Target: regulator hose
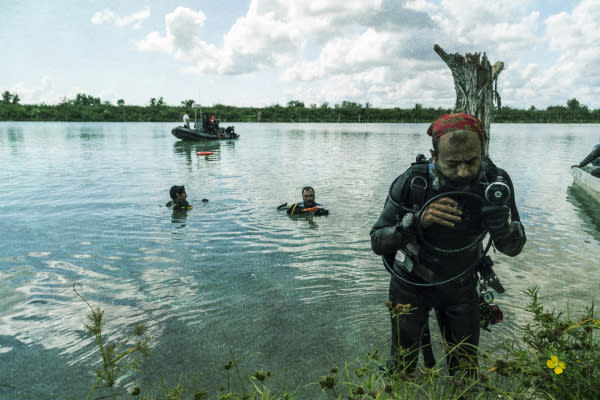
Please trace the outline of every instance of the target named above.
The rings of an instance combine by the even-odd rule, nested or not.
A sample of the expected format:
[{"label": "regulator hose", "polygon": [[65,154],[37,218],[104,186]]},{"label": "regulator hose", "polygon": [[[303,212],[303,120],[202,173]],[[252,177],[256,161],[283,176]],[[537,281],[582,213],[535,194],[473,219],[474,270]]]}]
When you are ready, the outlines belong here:
[{"label": "regulator hose", "polygon": [[470,249],[480,243],[488,232],[484,229],[481,234],[470,243],[460,248],[454,249],[446,249],[440,248],[430,243],[425,239],[420,223],[421,214],[425,208],[435,201],[443,197],[461,196],[477,200],[481,205],[484,201],[481,196],[470,192],[455,191],[451,192],[447,192],[439,194],[426,201],[419,211],[416,215],[417,224],[416,227],[419,238],[426,246],[435,251],[444,254],[453,254],[462,252]]},{"label": "regulator hose", "polygon": [[383,262],[385,267],[388,272],[396,278],[403,282],[414,286],[421,287],[429,287],[442,286],[452,282],[461,278],[470,272],[479,265],[489,250],[491,246],[492,240],[490,239],[487,244],[481,256],[471,265],[463,271],[455,276],[450,278],[443,281],[430,283],[421,283],[412,281],[402,276],[395,271],[394,271],[393,266],[394,265],[390,266],[384,255],[382,256]]},{"label": "regulator hose", "polygon": [[[482,233],[474,240],[465,246],[455,249],[442,249],[426,241],[423,234],[420,224],[420,220],[423,210],[433,202],[443,197],[454,196],[458,195],[473,198],[483,204],[483,199],[479,195],[469,192],[456,191],[452,192],[447,192],[439,194],[433,197],[426,202],[424,204],[416,215],[417,227],[417,234],[420,240],[428,247],[442,254],[453,254],[468,250],[477,245],[481,242],[487,233],[487,230],[483,229]],[[393,264],[389,265],[388,261],[385,256],[382,256],[383,262],[386,269],[391,275],[403,282],[418,287],[432,287],[445,285],[461,278],[465,276],[478,266],[486,255],[492,244],[491,236],[483,252],[479,258],[467,268],[458,274],[448,279],[439,282],[427,283],[421,283],[412,281],[394,271]],[[403,252],[407,258],[409,256]]]}]

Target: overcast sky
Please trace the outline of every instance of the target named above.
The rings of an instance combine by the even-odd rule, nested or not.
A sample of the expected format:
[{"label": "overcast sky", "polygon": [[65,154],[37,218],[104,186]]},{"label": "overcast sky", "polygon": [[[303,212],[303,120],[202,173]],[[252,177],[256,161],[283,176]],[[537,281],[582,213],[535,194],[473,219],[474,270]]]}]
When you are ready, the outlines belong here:
[{"label": "overcast sky", "polygon": [[23,104],[45,103],[53,104],[82,92],[114,103],[121,98],[128,104],[147,105],[150,98],[163,97],[166,104],[179,105],[182,100],[191,99],[203,105],[222,104],[245,106],[285,105],[291,100],[300,100],[307,106],[327,102],[331,105],[347,100],[376,107],[413,107],[416,103],[434,107],[453,107],[455,99],[454,85],[449,69],[432,48],[437,43],[448,53],[485,52],[491,63],[502,61],[506,64],[498,83],[503,105],[519,108],[545,108],[550,105],[566,105],[567,100],[574,97],[592,109],[600,108],[600,0],[511,0],[493,1],[441,0],[255,0],[137,1],[63,0],[41,1],[1,0],[0,52],[0,90],[18,94]]}]

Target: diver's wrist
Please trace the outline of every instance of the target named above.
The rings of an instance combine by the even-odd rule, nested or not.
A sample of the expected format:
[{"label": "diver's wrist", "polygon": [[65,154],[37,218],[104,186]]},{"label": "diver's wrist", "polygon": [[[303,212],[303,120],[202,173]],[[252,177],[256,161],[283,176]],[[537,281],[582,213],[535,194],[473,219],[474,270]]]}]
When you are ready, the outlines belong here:
[{"label": "diver's wrist", "polygon": [[492,237],[496,240],[497,239],[504,239],[510,237],[514,230],[512,222],[507,222],[507,223],[504,229],[494,233],[492,233]]},{"label": "diver's wrist", "polygon": [[414,232],[416,229],[417,218],[415,214],[410,212],[405,214],[404,215],[400,221],[396,224],[396,231],[399,232],[408,232],[406,231]]}]

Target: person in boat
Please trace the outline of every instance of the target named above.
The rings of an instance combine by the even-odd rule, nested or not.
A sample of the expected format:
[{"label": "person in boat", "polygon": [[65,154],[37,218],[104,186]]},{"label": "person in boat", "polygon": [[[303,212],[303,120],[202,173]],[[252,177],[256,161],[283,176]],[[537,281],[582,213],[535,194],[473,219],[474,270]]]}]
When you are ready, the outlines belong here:
[{"label": "person in boat", "polygon": [[281,210],[286,209],[287,214],[291,216],[302,215],[306,214],[309,215],[328,215],[329,211],[320,204],[315,202],[315,191],[313,187],[308,186],[303,187],[301,192],[303,200],[302,202],[296,203],[289,206],[285,203],[279,206],[278,209]]},{"label": "person in boat", "polygon": [[573,165],[570,167],[576,167],[581,168],[591,163],[594,167],[590,172],[592,176],[600,178],[600,144],[597,144],[588,156],[582,160],[579,164]]},{"label": "person in boat", "polygon": [[[508,174],[484,156],[485,134],[478,117],[467,114],[446,114],[430,125],[427,132],[432,138],[431,160],[422,156],[392,183],[382,212],[370,231],[372,250],[383,258],[385,266],[391,274],[388,305],[391,311],[392,332],[391,357],[387,365],[388,371],[414,374],[423,335],[427,330],[430,308],[435,310],[438,324],[447,347],[446,361],[450,375],[461,373],[475,377],[477,373],[477,348],[480,332],[480,298],[477,288],[478,284],[477,267],[486,260],[483,239],[487,230],[496,249],[509,256],[518,256],[527,240],[516,206],[513,185]],[[493,180],[502,180],[510,190],[505,204],[492,204],[484,200],[486,186]],[[406,257],[395,257],[400,252]]]},{"label": "person in boat", "polygon": [[190,129],[190,124],[189,111],[186,110],[185,114],[183,116],[183,126],[186,128]]},{"label": "person in boat", "polygon": [[182,210],[189,210],[193,208],[187,201],[187,196],[184,185],[180,186],[175,185],[170,188],[170,193],[171,201],[167,202],[165,206],[170,207],[175,211]]},{"label": "person in boat", "polygon": [[215,116],[213,115],[211,115],[209,121],[209,132],[211,133],[215,133],[216,131],[216,127],[215,129],[216,123]]},{"label": "person in boat", "polygon": [[210,121],[209,115],[208,113],[204,113],[202,121],[202,125],[204,133],[209,131],[209,119]]}]

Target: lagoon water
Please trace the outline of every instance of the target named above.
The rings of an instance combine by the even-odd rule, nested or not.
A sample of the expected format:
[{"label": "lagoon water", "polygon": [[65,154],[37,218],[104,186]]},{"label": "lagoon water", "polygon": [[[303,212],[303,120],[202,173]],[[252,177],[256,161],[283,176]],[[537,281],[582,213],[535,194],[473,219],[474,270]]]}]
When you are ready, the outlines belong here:
[{"label": "lagoon water", "polygon": [[[84,329],[88,307],[73,291],[73,284],[91,304],[104,310],[106,341],[122,339],[140,322],[150,328],[152,357],[144,366],[155,385],[161,376],[169,386],[181,383],[213,391],[226,382],[222,365],[236,359],[242,374],[261,369],[273,371],[272,385],[289,390],[317,380],[335,365],[339,367],[373,350],[388,351],[389,322],[385,307],[389,276],[370,248],[369,230],[381,211],[390,183],[419,153],[428,152],[427,124],[235,124],[241,139],[234,142],[189,143],[177,140],[170,133],[173,123],[34,123],[0,122],[0,392],[0,398],[84,398],[92,385],[99,358],[94,342]],[[482,334],[482,346],[487,348],[518,335],[517,328],[530,320],[523,308],[528,299],[523,290],[538,285],[542,303],[560,308],[588,306],[597,294],[600,277],[600,211],[573,187],[568,167],[584,158],[599,140],[600,125],[493,124],[490,155],[511,174],[516,187],[517,203],[529,239],[522,254],[514,259],[495,253],[496,269],[508,292],[495,298],[505,312],[505,321]],[[330,216],[292,219],[275,209],[281,203],[299,201],[301,186],[314,185],[318,200],[331,210]],[[185,215],[175,215],[165,207],[170,185],[185,184],[192,209]],[[119,382],[124,389],[152,383],[132,377]],[[212,156],[198,157],[196,151],[213,151]],[[317,390],[309,384],[299,390]]]}]

